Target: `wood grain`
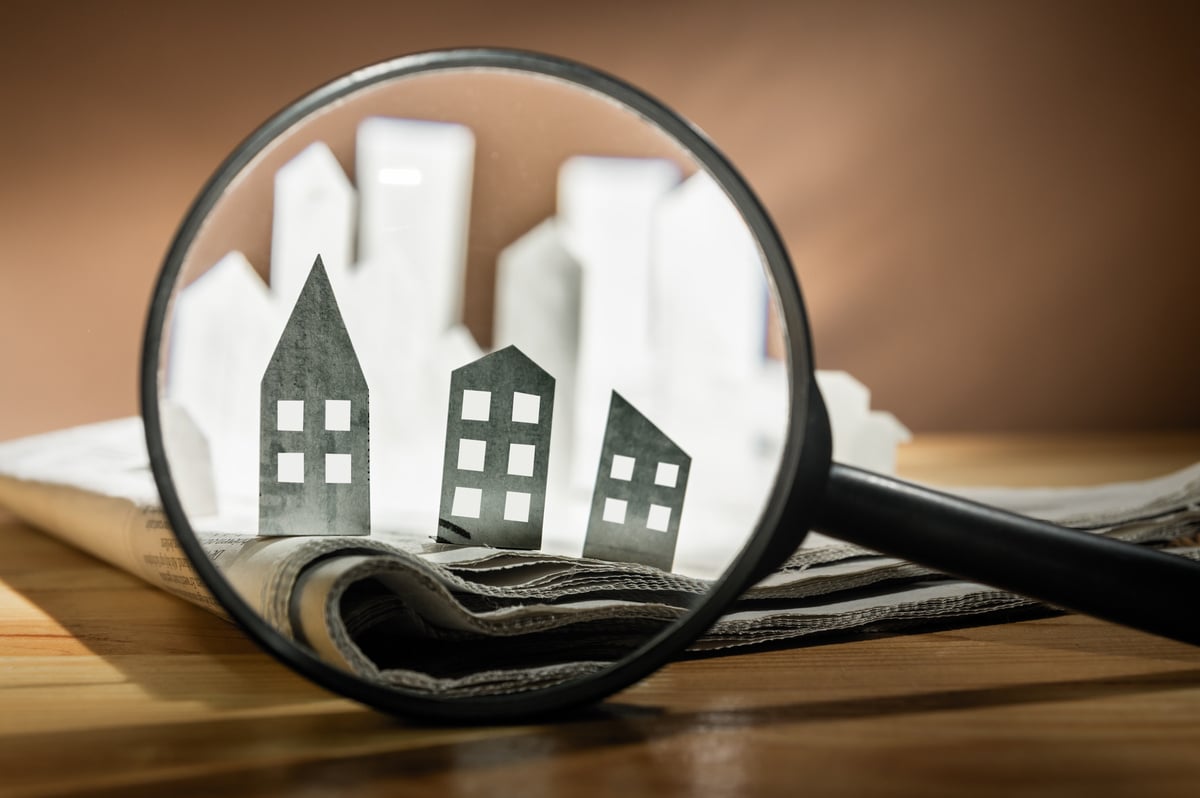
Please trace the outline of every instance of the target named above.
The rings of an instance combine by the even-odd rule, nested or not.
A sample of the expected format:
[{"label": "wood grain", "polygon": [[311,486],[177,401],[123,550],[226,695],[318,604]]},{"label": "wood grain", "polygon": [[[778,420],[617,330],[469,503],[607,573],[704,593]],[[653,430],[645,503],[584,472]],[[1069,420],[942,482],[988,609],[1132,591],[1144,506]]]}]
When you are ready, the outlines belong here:
[{"label": "wood grain", "polygon": [[[137,795],[753,795],[1192,796],[1200,777],[1200,650],[1075,616],[853,641],[675,664],[592,711],[543,725],[486,728],[426,727],[391,719],[320,691],[256,650],[231,626],[6,518],[0,520],[0,795],[100,794]],[[1150,476],[1200,458],[1200,433],[1169,436],[994,438],[951,436],[923,438],[901,454],[907,473],[947,481],[1021,482],[1034,478],[1061,483]]]}]

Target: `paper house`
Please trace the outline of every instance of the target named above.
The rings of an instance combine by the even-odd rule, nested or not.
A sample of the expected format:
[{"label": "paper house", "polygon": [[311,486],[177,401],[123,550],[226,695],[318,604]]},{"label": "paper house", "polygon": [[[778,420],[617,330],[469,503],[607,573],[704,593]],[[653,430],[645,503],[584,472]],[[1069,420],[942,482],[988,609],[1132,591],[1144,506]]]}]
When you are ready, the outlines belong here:
[{"label": "paper house", "polygon": [[512,345],[452,371],[451,377],[438,539],[447,543],[471,543],[506,548],[536,549],[541,545],[547,481],[555,385],[554,378]]},{"label": "paper house", "polygon": [[318,256],[299,295],[261,381],[260,426],[259,535],[370,535],[369,434],[368,388],[322,261]]},{"label": "paper house", "polygon": [[618,393],[612,392],[584,547],[584,556],[613,561],[641,563],[668,570],[672,568],[691,460],[685,452]]}]

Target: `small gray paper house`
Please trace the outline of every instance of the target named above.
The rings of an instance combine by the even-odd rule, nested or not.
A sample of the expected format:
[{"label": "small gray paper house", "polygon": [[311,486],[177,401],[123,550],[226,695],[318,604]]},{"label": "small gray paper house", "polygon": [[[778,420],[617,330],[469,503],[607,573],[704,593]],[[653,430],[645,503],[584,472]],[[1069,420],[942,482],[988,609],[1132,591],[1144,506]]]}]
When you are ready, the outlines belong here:
[{"label": "small gray paper house", "polygon": [[672,568],[691,460],[683,450],[618,393],[612,392],[604,439],[583,552],[584,556],[612,561],[641,563],[667,570]]},{"label": "small gray paper house", "polygon": [[487,355],[452,372],[447,423],[438,540],[445,543],[471,543],[505,548],[536,549],[541,545],[556,380],[513,345]]},{"label": "small gray paper house", "polygon": [[309,273],[261,381],[260,434],[259,535],[370,535],[369,426],[368,388],[320,256]]}]

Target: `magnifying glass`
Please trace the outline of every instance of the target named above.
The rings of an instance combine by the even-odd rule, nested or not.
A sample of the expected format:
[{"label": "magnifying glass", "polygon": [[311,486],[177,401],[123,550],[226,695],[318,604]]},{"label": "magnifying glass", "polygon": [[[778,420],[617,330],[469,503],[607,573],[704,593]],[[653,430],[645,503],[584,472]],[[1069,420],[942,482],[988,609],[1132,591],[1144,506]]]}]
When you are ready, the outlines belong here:
[{"label": "magnifying glass", "polygon": [[809,529],[1057,605],[1189,642],[1200,642],[1191,612],[1200,596],[1200,566],[1169,555],[1002,512],[831,461],[830,427],[816,384],[804,306],[785,248],[757,197],[705,136],[661,103],[611,76],[563,59],[514,51],[454,50],[406,57],[354,72],[297,101],[258,129],[220,166],[187,215],[168,253],[151,305],[143,350],[142,403],[152,467],[168,518],[191,563],[221,607],[273,656],[331,690],[393,713],[468,721],[525,718],[601,699],[657,669],[696,639],[744,590],[793,553]]}]

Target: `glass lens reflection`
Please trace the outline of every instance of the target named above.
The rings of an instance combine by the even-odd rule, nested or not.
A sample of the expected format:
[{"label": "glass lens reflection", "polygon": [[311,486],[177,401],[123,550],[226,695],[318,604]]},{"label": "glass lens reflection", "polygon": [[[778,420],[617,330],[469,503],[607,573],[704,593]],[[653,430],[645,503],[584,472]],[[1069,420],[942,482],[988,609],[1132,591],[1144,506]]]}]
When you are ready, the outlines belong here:
[{"label": "glass lens reflection", "polygon": [[398,78],[359,89],[293,123],[234,176],[186,249],[172,306],[160,388],[164,439],[174,481],[195,535],[231,584],[276,629],[357,675],[425,694],[462,695],[529,690],[584,676],[626,656],[700,600],[753,533],[773,486],[788,425],[788,380],[765,267],[750,230],[715,181],[670,137],[612,100],[556,79],[501,70],[458,69]]}]

